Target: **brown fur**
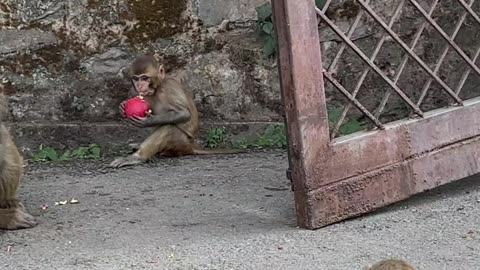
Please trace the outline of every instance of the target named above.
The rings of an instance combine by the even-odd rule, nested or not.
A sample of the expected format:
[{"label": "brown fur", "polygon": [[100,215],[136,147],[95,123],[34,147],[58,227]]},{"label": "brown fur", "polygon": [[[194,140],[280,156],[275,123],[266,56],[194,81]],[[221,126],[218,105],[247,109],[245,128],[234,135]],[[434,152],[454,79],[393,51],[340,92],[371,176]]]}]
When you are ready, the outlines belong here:
[{"label": "brown fur", "polygon": [[[163,68],[152,56],[141,56],[135,60],[130,68],[130,76],[149,76],[150,82],[133,82],[136,90],[141,89],[145,99],[150,105],[153,117],[162,117],[162,124],[157,124],[154,128],[153,133],[142,143],[138,146],[138,150],[131,156],[124,158],[118,158],[111,163],[111,167],[119,167],[141,163],[150,159],[156,155],[175,157],[187,155],[230,154],[243,152],[234,150],[204,150],[196,146],[195,142],[198,135],[199,121],[199,117],[196,105],[191,94],[184,90],[180,82],[173,78],[165,76]],[[146,90],[146,83],[148,83],[148,90]],[[181,115],[187,115],[183,119]]]},{"label": "brown fur", "polygon": [[367,269],[369,270],[415,270],[414,268],[404,261],[396,259],[388,259],[390,260],[385,260],[378,263]]},{"label": "brown fur", "polygon": [[21,202],[17,198],[17,193],[20,182],[23,175],[23,158],[19,152],[7,129],[3,123],[3,119],[7,112],[7,103],[6,98],[3,93],[3,88],[0,84],[0,159],[0,229],[7,230],[13,230],[30,228],[36,226],[35,218],[28,213]]}]

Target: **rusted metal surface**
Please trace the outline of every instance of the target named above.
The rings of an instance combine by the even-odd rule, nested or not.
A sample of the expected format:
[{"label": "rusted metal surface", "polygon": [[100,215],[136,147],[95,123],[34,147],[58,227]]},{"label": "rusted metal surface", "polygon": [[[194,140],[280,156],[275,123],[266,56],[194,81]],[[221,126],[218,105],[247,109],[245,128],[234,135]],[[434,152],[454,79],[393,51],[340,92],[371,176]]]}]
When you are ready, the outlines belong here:
[{"label": "rusted metal surface", "polygon": [[274,0],[272,3],[278,39],[280,44],[279,51],[279,69],[281,81],[282,93],[285,102],[286,118],[288,124],[287,129],[289,137],[289,152],[292,165],[292,174],[298,223],[305,224],[311,219],[311,208],[306,205],[307,191],[304,179],[315,177],[315,172],[311,170],[323,159],[323,155],[329,144],[329,132],[323,84],[319,37],[317,26],[317,20],[314,1],[306,1]]},{"label": "rusted metal surface", "polygon": [[444,184],[478,173],[480,169],[478,161],[480,157],[480,135],[476,137],[441,148],[404,161],[394,165],[381,168],[377,170],[344,180],[307,193],[307,206],[312,209],[311,217],[304,226],[305,228],[314,229],[367,213],[382,207],[408,198],[413,195]]},{"label": "rusted metal surface", "polygon": [[311,190],[336,182],[401,162],[409,158],[476,136],[480,133],[480,97],[466,102],[464,107],[453,107],[430,112],[427,112],[424,119],[415,119],[387,124],[385,130],[362,132],[338,138],[332,141],[331,149],[327,152],[328,158],[322,163],[317,163],[318,178],[311,180],[307,180],[307,186]]}]

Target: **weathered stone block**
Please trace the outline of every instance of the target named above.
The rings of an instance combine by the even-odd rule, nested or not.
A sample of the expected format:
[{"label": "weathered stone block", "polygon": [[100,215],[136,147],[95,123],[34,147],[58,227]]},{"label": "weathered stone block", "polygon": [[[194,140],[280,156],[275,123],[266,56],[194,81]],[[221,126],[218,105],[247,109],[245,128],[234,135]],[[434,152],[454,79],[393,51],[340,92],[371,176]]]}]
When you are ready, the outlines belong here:
[{"label": "weathered stone block", "polygon": [[195,0],[195,5],[199,18],[208,26],[220,24],[224,20],[234,21],[243,20],[256,20],[256,13],[255,8],[270,1],[268,0]]},{"label": "weathered stone block", "polygon": [[13,54],[19,51],[28,50],[34,50],[58,44],[58,40],[56,36],[51,32],[43,31],[38,29],[22,30],[11,29],[8,29],[0,31],[0,55],[6,55]]},{"label": "weathered stone block", "polygon": [[81,67],[88,71],[92,76],[111,76],[113,77],[121,75],[122,70],[126,68],[130,63],[133,59],[132,53],[125,49],[119,48],[113,47],[115,48],[110,48],[105,52],[98,55],[94,55],[81,64]]}]

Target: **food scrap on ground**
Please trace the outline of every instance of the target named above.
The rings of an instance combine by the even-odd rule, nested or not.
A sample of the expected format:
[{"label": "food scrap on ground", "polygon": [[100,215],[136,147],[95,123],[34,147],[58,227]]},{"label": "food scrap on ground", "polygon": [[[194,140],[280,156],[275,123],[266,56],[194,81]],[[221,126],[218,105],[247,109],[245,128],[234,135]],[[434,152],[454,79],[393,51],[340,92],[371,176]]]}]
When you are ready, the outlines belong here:
[{"label": "food scrap on ground", "polygon": [[58,201],[53,204],[57,206],[60,205],[66,205],[68,203],[73,204],[77,204],[80,202],[74,198],[73,198],[70,200]]}]

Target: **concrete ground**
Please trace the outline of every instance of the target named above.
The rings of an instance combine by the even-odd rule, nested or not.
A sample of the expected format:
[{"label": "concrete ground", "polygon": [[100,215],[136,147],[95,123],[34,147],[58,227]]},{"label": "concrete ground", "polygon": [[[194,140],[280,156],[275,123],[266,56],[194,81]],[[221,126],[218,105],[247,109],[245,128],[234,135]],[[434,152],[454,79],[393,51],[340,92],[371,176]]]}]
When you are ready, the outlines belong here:
[{"label": "concrete ground", "polygon": [[[292,194],[285,176],[286,154],[278,152],[268,152],[226,157],[187,158],[162,160],[142,166],[114,171],[101,168],[107,160],[100,165],[94,162],[59,164],[31,164],[28,168],[21,194],[28,208],[42,222],[37,228],[0,234],[0,269],[276,269],[315,269],[336,270],[361,269],[365,265],[385,258],[394,257],[405,259],[422,270],[480,270],[480,187],[477,176],[432,191],[366,216],[314,231],[309,231],[296,228]],[[73,198],[79,199],[79,204],[55,206],[54,202]],[[47,211],[40,208],[43,204],[49,204]]]}]

